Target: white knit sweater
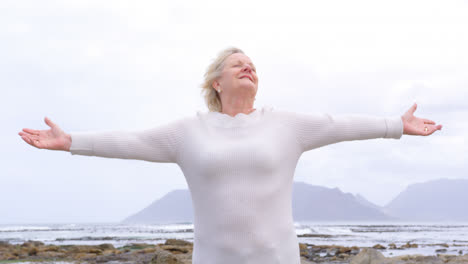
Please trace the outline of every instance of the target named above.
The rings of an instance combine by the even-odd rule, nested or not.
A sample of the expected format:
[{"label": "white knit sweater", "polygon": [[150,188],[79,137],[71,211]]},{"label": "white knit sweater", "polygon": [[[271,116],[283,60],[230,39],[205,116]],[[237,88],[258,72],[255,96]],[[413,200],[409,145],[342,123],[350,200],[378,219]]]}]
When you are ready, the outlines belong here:
[{"label": "white knit sweater", "polygon": [[193,116],[150,129],[139,131],[117,131],[85,133],[71,133],[72,143],[70,150],[72,154],[128,159],[136,159],[157,162],[170,162],[177,163],[185,176],[191,194],[194,210],[194,249],[192,258],[194,264],[300,264],[300,259],[298,242],[293,222],[291,201],[293,177],[297,162],[303,152],[336,142],[377,138],[401,138],[403,131],[402,117],[381,118],[361,115],[333,116],[326,114],[302,114],[276,110],[264,107],[247,115],[242,113],[233,117],[217,112],[198,113]]}]

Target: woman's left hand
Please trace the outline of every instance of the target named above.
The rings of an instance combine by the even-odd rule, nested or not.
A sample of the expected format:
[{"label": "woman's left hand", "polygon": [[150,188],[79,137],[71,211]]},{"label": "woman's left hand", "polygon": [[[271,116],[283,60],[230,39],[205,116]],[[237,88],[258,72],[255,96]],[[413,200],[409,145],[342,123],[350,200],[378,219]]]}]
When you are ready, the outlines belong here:
[{"label": "woman's left hand", "polygon": [[438,125],[433,121],[428,119],[420,118],[416,117],[413,115],[417,107],[416,102],[402,117],[404,127],[403,134],[412,135],[416,135],[427,136],[433,134],[437,130],[441,130],[442,125]]}]

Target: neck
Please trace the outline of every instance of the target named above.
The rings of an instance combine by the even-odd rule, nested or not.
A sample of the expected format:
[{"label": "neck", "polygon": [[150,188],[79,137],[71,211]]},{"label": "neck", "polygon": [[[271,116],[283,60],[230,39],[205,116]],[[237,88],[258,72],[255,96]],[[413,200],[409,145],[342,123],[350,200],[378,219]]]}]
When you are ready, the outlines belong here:
[{"label": "neck", "polygon": [[220,112],[227,114],[231,116],[234,116],[240,113],[248,114],[256,110],[253,106],[255,98],[235,98],[232,97],[227,100],[222,100],[222,111]]}]

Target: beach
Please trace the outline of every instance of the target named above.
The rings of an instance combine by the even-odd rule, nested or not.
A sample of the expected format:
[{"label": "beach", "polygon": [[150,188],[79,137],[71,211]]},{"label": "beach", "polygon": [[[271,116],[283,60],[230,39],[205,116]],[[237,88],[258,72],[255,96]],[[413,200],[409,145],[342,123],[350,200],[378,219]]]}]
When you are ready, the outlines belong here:
[{"label": "beach", "polygon": [[[35,262],[60,264],[71,263],[105,263],[109,264],[150,263],[165,263],[184,264],[191,263],[191,256],[193,248],[193,223],[141,225],[111,223],[107,224],[46,224],[0,225],[0,263],[22,263]],[[468,240],[468,225],[459,223],[295,223],[302,263],[372,263],[359,260],[375,259],[376,263],[468,263]]]},{"label": "beach", "polygon": [[[19,245],[14,245],[4,242],[0,242],[0,263],[40,263],[61,264],[80,263],[95,264],[99,263],[112,264],[192,264],[193,243],[183,240],[169,239],[163,244],[130,244],[116,249],[112,244],[88,245],[47,245],[38,241],[29,241]],[[325,263],[345,264],[343,263],[358,264],[376,263],[381,264],[415,264],[468,263],[468,254],[462,255],[438,254],[434,256],[412,255],[402,255],[394,257],[385,257],[379,250],[384,249],[380,244],[370,248],[348,247],[332,245],[313,245],[300,243],[301,264]],[[408,247],[415,246],[408,243]]]}]

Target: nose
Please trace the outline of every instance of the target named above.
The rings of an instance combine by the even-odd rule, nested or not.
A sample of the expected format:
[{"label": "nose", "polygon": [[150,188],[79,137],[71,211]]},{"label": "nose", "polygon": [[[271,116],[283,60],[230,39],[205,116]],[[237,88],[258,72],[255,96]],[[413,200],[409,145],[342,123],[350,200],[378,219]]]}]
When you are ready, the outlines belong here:
[{"label": "nose", "polygon": [[247,72],[251,72],[252,71],[252,67],[248,64],[245,64],[242,70],[242,71]]}]

